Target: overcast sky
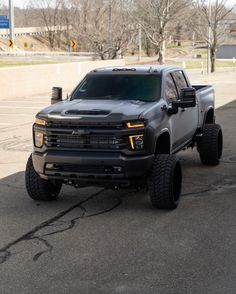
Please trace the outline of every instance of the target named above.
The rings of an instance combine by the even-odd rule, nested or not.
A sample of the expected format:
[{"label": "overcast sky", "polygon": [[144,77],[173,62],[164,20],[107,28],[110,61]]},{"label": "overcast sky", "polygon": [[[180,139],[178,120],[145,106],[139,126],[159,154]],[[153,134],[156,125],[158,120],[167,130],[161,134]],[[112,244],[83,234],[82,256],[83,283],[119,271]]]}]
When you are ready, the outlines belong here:
[{"label": "overcast sky", "polygon": [[[28,0],[12,0],[14,1],[14,5],[16,6],[23,7],[27,2],[28,4]],[[227,2],[230,6],[236,4],[236,0],[228,0]],[[2,1],[0,0],[0,2],[3,2],[7,5],[9,1],[7,0],[2,0]],[[37,3],[37,0],[33,0],[36,1]],[[212,0],[213,3],[214,0]]]}]

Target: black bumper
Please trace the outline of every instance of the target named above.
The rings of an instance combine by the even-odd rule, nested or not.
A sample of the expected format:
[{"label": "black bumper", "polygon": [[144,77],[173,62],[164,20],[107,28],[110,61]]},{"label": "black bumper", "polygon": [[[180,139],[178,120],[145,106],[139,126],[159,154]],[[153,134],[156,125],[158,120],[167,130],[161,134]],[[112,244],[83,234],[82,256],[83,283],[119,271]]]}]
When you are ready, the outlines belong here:
[{"label": "black bumper", "polygon": [[129,186],[133,184],[141,183],[146,181],[149,172],[152,166],[153,159],[153,155],[138,156],[132,157],[126,157],[119,153],[88,152],[54,151],[49,151],[43,154],[35,152],[32,155],[34,167],[36,171],[42,178],[51,179],[59,179],[72,182],[82,182],[87,183],[90,185],[94,184],[103,186],[118,185]]}]

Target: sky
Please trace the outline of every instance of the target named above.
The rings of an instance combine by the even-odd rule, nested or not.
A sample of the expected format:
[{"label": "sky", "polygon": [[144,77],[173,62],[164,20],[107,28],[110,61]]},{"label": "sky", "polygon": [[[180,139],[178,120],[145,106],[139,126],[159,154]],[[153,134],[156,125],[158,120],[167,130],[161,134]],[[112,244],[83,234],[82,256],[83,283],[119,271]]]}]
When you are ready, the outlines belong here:
[{"label": "sky", "polygon": [[23,6],[29,1],[23,0],[13,0],[15,6],[21,7],[25,7]]},{"label": "sky", "polygon": [[[27,0],[11,0],[13,1],[15,6],[21,7],[25,7],[23,6],[29,1]],[[236,0],[228,0],[227,2],[229,6],[234,5],[236,5]],[[0,0],[0,2],[5,2],[3,3],[7,5],[9,2],[9,0]],[[36,1],[38,0],[33,0]]]}]

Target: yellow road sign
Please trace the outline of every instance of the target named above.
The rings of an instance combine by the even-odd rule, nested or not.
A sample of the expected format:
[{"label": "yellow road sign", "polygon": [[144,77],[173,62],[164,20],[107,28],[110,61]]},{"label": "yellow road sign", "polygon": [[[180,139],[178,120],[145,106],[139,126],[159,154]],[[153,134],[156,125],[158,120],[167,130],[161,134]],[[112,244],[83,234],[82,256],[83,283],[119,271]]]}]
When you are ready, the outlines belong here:
[{"label": "yellow road sign", "polygon": [[71,40],[71,46],[73,49],[77,48],[77,44],[76,40]]},{"label": "yellow road sign", "polygon": [[8,46],[9,48],[13,48],[14,44],[12,40],[9,39],[8,42]]}]

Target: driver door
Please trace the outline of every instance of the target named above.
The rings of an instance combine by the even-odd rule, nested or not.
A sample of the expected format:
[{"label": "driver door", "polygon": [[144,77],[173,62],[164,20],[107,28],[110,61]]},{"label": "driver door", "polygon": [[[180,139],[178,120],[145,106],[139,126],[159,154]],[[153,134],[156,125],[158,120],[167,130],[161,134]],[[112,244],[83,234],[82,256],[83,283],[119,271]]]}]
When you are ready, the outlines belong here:
[{"label": "driver door", "polygon": [[[188,108],[183,109],[179,108],[177,114],[170,114],[170,125],[172,137],[172,149],[173,151],[191,139],[195,132],[197,127],[198,119],[198,114],[197,107],[192,107]],[[172,101],[180,99],[180,95],[181,89],[189,87],[188,83],[182,71],[178,70],[168,74],[166,78],[165,87],[165,98],[167,103],[170,108]]]}]

